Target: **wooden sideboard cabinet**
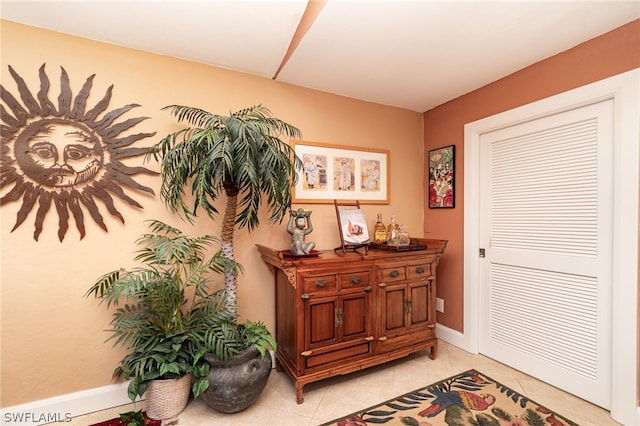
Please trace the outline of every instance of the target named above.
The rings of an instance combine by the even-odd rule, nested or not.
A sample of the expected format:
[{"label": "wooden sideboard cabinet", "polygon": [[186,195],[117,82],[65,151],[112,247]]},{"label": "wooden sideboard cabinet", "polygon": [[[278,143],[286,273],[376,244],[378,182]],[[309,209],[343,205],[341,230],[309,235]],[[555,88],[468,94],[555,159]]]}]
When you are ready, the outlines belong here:
[{"label": "wooden sideboard cabinet", "polygon": [[277,343],[276,358],[278,370],[284,369],[295,383],[297,403],[303,403],[303,385],[333,376],[349,373],[399,358],[420,350],[430,349],[430,358],[435,358],[437,350],[435,324],[436,266],[447,245],[447,240],[415,239],[419,244],[427,246],[426,250],[404,251],[371,249],[336,253],[332,250],[323,252],[317,257],[285,257],[284,252],[261,245],[256,246],[275,277],[276,330],[275,335]]}]

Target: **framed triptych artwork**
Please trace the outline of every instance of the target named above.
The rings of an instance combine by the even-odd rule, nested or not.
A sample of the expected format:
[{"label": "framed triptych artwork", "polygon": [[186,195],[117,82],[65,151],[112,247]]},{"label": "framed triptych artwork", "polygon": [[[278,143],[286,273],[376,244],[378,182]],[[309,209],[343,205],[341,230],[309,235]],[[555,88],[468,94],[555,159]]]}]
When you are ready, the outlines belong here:
[{"label": "framed triptych artwork", "polygon": [[358,200],[364,204],[389,204],[389,151],[357,148],[313,142],[293,141],[291,143],[297,156],[302,160],[304,166],[298,177],[298,181],[293,190],[293,203],[332,203],[336,200]]},{"label": "framed triptych artwork", "polygon": [[430,150],[428,159],[429,169],[428,188],[429,208],[455,208],[455,146],[451,145],[446,147]]}]

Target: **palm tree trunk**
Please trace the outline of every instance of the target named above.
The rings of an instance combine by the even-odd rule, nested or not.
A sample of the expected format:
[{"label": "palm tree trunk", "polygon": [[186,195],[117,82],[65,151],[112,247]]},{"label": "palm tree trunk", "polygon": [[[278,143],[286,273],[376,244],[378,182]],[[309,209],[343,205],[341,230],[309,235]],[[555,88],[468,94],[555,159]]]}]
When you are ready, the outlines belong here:
[{"label": "palm tree trunk", "polygon": [[[221,233],[221,249],[223,257],[230,260],[235,261],[233,240],[235,227],[235,222],[237,210],[237,197],[238,191],[237,186],[230,184],[224,184],[225,188],[227,199]],[[232,267],[226,267],[224,275],[225,288],[226,298],[234,315],[237,319],[237,269]]]}]

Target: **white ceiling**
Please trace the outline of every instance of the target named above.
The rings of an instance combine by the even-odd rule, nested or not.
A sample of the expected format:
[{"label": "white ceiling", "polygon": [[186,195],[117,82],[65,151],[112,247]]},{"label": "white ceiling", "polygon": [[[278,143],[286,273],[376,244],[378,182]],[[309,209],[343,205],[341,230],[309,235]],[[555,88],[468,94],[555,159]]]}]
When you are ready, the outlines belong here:
[{"label": "white ceiling", "polygon": [[[379,0],[329,0],[276,78],[280,81],[359,99],[422,112],[503,77],[518,70],[611,30],[640,17],[640,0],[539,0],[535,1]],[[274,77],[283,60],[307,5],[306,0],[207,0],[193,1],[163,0],[112,1],[104,0],[66,1],[0,0],[0,18],[92,39],[244,72],[268,78]]]}]

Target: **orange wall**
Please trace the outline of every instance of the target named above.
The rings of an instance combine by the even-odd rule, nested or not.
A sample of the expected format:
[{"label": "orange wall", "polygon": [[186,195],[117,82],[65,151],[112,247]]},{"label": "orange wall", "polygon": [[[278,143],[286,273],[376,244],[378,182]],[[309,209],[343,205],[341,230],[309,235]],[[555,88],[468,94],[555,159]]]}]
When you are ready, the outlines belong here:
[{"label": "orange wall", "polygon": [[437,322],[454,330],[463,332],[463,261],[464,157],[464,125],[468,123],[588,84],[618,74],[640,67],[640,20],[636,20],[615,30],[581,44],[571,49],[537,63],[488,85],[437,107],[424,113],[424,140],[425,152],[438,147],[450,145],[456,145],[455,183],[456,195],[456,209],[428,209],[428,194],[424,194],[425,206],[425,237],[449,239],[447,252],[438,268],[438,297],[445,299],[445,313],[438,313]]},{"label": "orange wall", "polygon": [[[423,235],[422,160],[422,115],[417,112],[370,103],[294,86],[267,79],[168,57],[146,53],[1,20],[2,66],[0,72],[3,87],[19,99],[18,89],[6,66],[11,65],[35,95],[41,87],[37,69],[44,63],[51,85],[48,96],[56,105],[60,87],[60,66],[67,70],[74,97],[90,75],[95,74],[88,105],[93,107],[113,83],[113,95],[106,112],[131,103],[141,104],[123,118],[147,116],[148,120],[136,125],[131,133],[158,132],[155,137],[141,141],[138,145],[145,146],[178,129],[178,124],[162,107],[171,104],[191,105],[222,114],[258,103],[264,104],[279,118],[298,127],[306,140],[358,147],[389,150],[391,204],[363,206],[372,230],[378,211],[387,219],[395,213],[414,235]],[[85,212],[86,237],[81,240],[72,223],[63,243],[57,240],[57,217],[54,207],[48,212],[40,241],[33,241],[33,212],[22,225],[11,233],[21,202],[9,203],[1,207],[1,324],[0,347],[2,395],[1,406],[6,407],[111,384],[111,372],[123,354],[104,342],[111,314],[94,300],[82,298],[87,289],[100,275],[122,266],[132,266],[135,237],[146,231],[145,219],[160,219],[180,227],[191,235],[208,233],[217,234],[219,221],[201,217],[192,230],[168,211],[157,197],[125,190],[145,207],[142,211],[118,200],[117,207],[126,220],[124,225],[100,207],[109,232],[103,232]],[[286,249],[291,241],[285,224],[269,225],[268,215],[263,211],[262,226],[249,235],[245,229],[235,234],[236,258],[245,268],[239,283],[239,311],[241,319],[263,320],[272,331],[275,323],[273,277],[257,252],[255,243]],[[333,204],[295,205],[313,210],[314,230],[308,237],[321,250],[331,250],[340,243]],[[137,176],[135,180],[158,191],[160,180],[157,176]],[[142,159],[132,160],[133,165],[141,164]]]}]

